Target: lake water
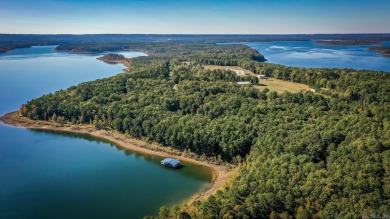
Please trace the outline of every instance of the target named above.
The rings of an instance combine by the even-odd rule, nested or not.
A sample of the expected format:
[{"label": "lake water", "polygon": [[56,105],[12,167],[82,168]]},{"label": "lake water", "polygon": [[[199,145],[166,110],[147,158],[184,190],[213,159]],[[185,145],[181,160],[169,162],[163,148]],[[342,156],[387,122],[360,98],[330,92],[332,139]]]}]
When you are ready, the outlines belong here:
[{"label": "lake water", "polygon": [[[180,203],[211,185],[212,172],[207,167],[186,163],[182,169],[176,170],[163,167],[158,163],[162,158],[122,150],[105,141],[87,136],[54,132],[29,130],[0,124],[0,218],[115,218],[141,218],[146,215],[157,215],[159,207],[163,205],[172,206]],[[95,59],[96,55],[81,55],[55,52],[53,46],[47,46],[16,50],[0,55],[0,114],[18,109],[22,103],[46,93],[69,87],[78,83],[114,75],[121,72],[124,67],[120,65],[110,65]],[[121,53],[129,58],[146,54],[135,52]]]},{"label": "lake water", "polygon": [[[276,41],[274,42],[264,42],[244,43],[247,45],[257,50],[264,55],[268,62],[290,66],[313,68],[347,68],[371,70],[390,72],[390,57],[381,56],[379,52],[370,51],[367,49],[372,46],[321,46],[311,41],[299,41],[295,42],[287,41]],[[381,45],[389,46],[390,42],[386,42]]]},{"label": "lake water", "polygon": [[[70,87],[79,83],[111,76],[121,72],[125,67],[119,64],[115,65],[105,63],[96,59],[98,55],[81,55],[54,51],[55,46],[42,46],[23,49],[14,50],[7,53],[0,54],[0,99],[1,103],[0,110],[0,115],[18,109],[21,105],[27,101],[45,94]],[[146,54],[139,52],[121,52],[128,57],[145,56]]]}]

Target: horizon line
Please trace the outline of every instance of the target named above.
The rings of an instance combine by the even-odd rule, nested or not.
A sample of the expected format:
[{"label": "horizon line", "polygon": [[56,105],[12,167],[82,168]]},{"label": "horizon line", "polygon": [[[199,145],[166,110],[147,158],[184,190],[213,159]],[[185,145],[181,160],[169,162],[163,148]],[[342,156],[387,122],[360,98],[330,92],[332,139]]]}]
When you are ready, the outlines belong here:
[{"label": "horizon line", "polygon": [[390,34],[390,32],[359,32],[361,33],[356,32],[353,32],[349,33],[0,33],[0,35],[254,35],[252,36],[261,35],[364,35],[373,34],[377,35],[382,34],[380,35]]}]

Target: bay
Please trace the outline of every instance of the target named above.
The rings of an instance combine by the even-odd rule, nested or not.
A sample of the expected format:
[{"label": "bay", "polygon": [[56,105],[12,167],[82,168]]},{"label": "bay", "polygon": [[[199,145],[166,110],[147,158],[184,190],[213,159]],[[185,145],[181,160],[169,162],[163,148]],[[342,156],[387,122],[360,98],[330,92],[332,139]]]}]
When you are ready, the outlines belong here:
[{"label": "bay", "polygon": [[[157,215],[159,206],[166,205],[170,207],[181,203],[193,195],[202,191],[211,185],[212,173],[210,168],[184,162],[184,168],[177,170],[164,167],[159,164],[161,157],[142,154],[124,150],[104,140],[84,135],[47,131],[41,131],[12,127],[0,123],[0,218],[141,218],[146,215]],[[29,99],[83,82],[111,76],[123,71],[124,65],[110,65],[95,59],[99,55],[85,55],[54,52],[55,45],[15,50],[0,56],[0,114],[16,110]],[[134,57],[146,54],[136,52],[124,52],[125,57]]]},{"label": "bay", "polygon": [[[57,52],[54,50],[56,46],[39,46],[35,47],[14,50],[0,55],[0,103],[0,115],[16,110],[24,103],[33,98],[36,98],[42,95],[72,86],[84,82],[111,76],[122,72],[124,66],[119,64],[115,65],[105,63],[95,59],[101,55],[83,55],[64,52]],[[145,56],[146,54],[139,52],[121,52],[129,58],[140,56]]]}]

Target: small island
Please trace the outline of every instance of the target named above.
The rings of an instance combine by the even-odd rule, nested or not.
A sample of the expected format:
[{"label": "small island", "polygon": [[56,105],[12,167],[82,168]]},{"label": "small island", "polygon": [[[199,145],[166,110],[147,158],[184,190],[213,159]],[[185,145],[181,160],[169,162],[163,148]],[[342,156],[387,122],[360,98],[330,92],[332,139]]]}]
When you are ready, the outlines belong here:
[{"label": "small island", "polygon": [[357,40],[342,40],[336,39],[338,40],[321,40],[316,42],[317,45],[324,46],[368,46],[377,44],[382,42],[383,41],[377,40],[368,40],[370,39],[364,40],[361,39]]},{"label": "small island", "polygon": [[[383,40],[367,39],[365,40],[324,40],[316,41],[316,44],[322,46],[372,46],[377,45],[383,43]],[[367,50],[372,51],[380,52],[382,56],[390,57],[390,46],[374,46],[376,47],[371,47]]]},{"label": "small island", "polygon": [[105,55],[99,58],[101,60],[115,61],[124,60],[125,58],[125,56],[120,54],[117,54],[112,53]]},{"label": "small island", "polygon": [[124,65],[128,68],[124,69],[127,71],[130,69],[131,65],[131,59],[127,58],[126,59],[124,55],[111,53],[102,56],[98,58],[97,59],[105,62],[111,64],[117,64],[119,63]]},{"label": "small island", "polygon": [[382,56],[390,57],[390,46],[384,46],[382,47],[373,47],[368,49],[371,51],[375,51],[380,52]]}]

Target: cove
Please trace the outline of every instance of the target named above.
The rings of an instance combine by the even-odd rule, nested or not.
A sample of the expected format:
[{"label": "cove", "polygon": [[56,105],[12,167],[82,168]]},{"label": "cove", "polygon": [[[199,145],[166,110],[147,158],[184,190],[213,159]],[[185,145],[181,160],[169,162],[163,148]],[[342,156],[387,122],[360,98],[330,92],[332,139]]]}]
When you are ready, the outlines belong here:
[{"label": "cove", "polygon": [[[18,128],[0,124],[0,218],[141,218],[146,215],[156,215],[161,205],[172,206],[180,203],[211,186],[212,172],[208,167],[183,162],[184,168],[177,170],[164,167],[159,164],[161,157],[124,150],[109,142],[86,135],[49,131],[42,131]],[[53,47],[38,47],[16,50],[9,53],[0,55],[0,76],[2,77],[0,89],[0,114],[18,109],[21,104],[30,99],[55,90],[63,89],[81,82],[111,76],[121,72],[123,65],[109,65],[96,59],[97,55],[81,55],[55,52]],[[137,56],[145,54],[129,52],[126,56]]]}]

